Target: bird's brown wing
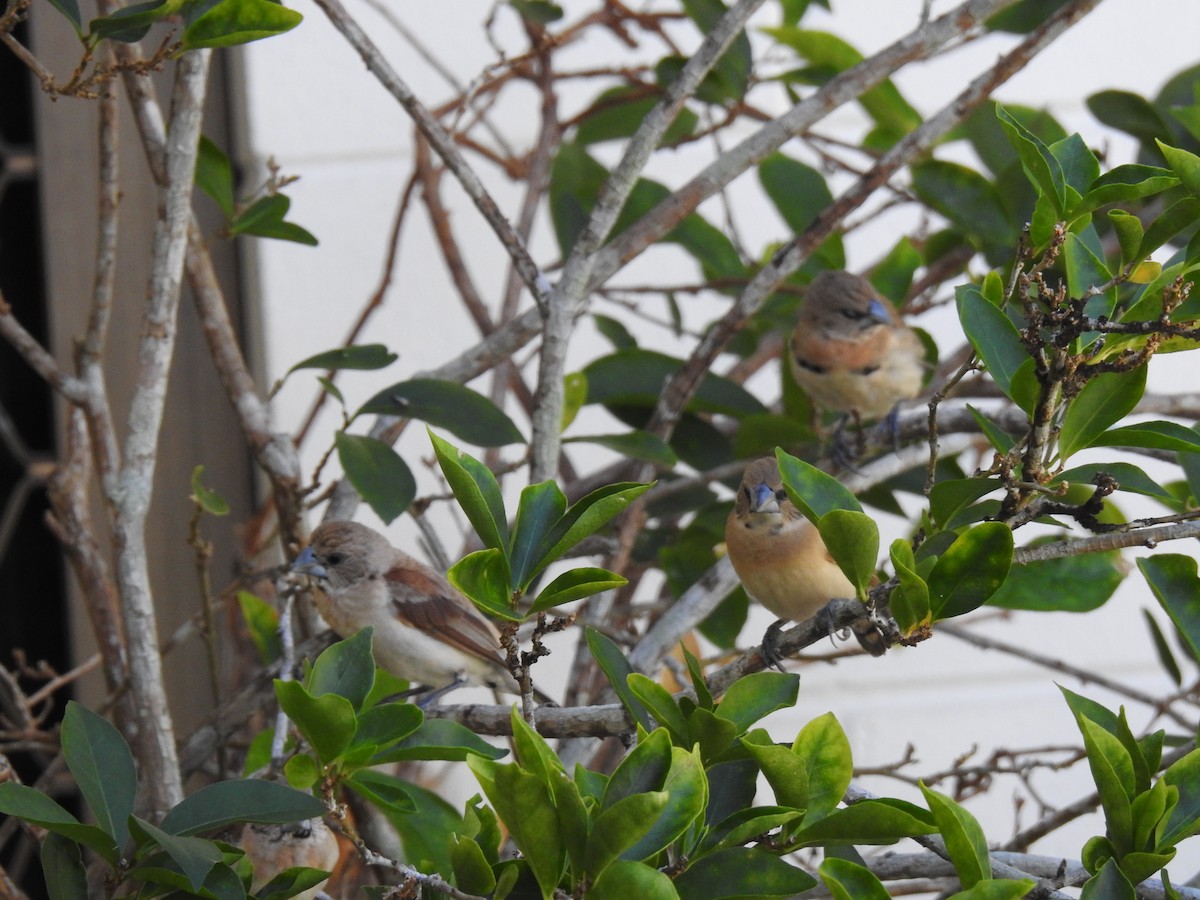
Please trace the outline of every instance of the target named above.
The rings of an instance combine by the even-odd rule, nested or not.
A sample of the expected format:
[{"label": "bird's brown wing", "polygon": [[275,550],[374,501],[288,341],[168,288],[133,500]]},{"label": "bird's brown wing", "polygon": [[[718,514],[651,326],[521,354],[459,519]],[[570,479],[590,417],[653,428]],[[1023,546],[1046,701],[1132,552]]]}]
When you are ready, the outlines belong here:
[{"label": "bird's brown wing", "polygon": [[442,577],[415,567],[398,565],[387,571],[384,578],[389,587],[394,612],[401,621],[421,631],[438,634],[441,639],[472,655],[502,664],[499,652],[499,634],[490,621],[485,618],[467,598]]}]

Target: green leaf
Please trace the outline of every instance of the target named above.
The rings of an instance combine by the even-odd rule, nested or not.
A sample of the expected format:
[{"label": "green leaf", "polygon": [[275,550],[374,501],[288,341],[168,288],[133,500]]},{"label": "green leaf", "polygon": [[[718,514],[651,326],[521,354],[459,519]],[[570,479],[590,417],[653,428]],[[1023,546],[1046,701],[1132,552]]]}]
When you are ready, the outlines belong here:
[{"label": "green leaf", "polygon": [[[806,813],[809,803],[808,772],[806,761],[792,749],[776,744],[757,744],[744,737],[741,742],[755,762],[772,789],[777,803],[782,807]],[[824,816],[816,815],[814,821]]]},{"label": "green leaf", "polygon": [[335,444],[340,462],[348,479],[385,524],[389,524],[406,511],[416,496],[417,486],[412,472],[404,461],[389,444],[368,436],[353,435],[339,430],[335,435]]},{"label": "green leaf", "polygon": [[890,557],[898,583],[890,598],[890,607],[902,634],[908,635],[930,623],[932,618],[929,599],[929,589],[923,578],[917,573],[915,557],[911,544],[903,539],[896,539],[890,547]]},{"label": "green leaf", "polygon": [[542,562],[538,554],[546,543],[551,532],[566,512],[567,500],[562,491],[552,479],[540,483],[528,485],[522,490],[515,518],[510,552],[511,580],[510,586],[515,591],[524,589],[530,581],[547,563]]},{"label": "green leaf", "polygon": [[[658,95],[647,95],[644,88],[622,86],[609,89],[601,93],[582,117],[575,135],[575,141],[583,146],[632,136],[659,101]],[[699,120],[698,115],[685,107],[666,131],[661,142],[662,147],[671,147],[691,135],[695,130]]]},{"label": "green leaf", "polygon": [[1179,184],[1178,178],[1168,169],[1145,165],[1120,165],[1101,175],[1093,184],[1076,209],[1076,214],[1081,215],[1111,203],[1128,203],[1161,193]]},{"label": "green leaf", "polygon": [[[1118,550],[1063,558],[1037,561],[1013,567],[1004,583],[988,601],[988,605],[1009,609],[1022,609],[1040,611],[1087,612],[1098,608],[1109,600],[1124,577],[1126,565]],[[1053,542],[1052,537],[1033,544]]]},{"label": "green leaf", "polygon": [[[202,135],[200,139],[195,174],[195,182],[208,196],[216,202],[227,220],[231,220],[235,214],[235,202],[232,167],[227,156],[214,142]],[[74,5],[76,0],[58,0]]]},{"label": "green leaf", "polygon": [[469,894],[480,895],[490,894],[496,888],[496,879],[491,867],[482,849],[474,839],[460,835],[451,835],[451,846],[450,851],[455,885],[461,890]]},{"label": "green leaf", "polygon": [[890,896],[882,883],[869,869],[852,862],[834,857],[827,857],[820,865],[818,873],[835,900],[887,900]]},{"label": "green leaf", "polygon": [[1093,478],[1098,474],[1104,474],[1116,479],[1119,485],[1118,490],[1145,495],[1166,501],[1174,501],[1174,497],[1169,491],[1136,466],[1128,463],[1114,462],[1110,463],[1093,463],[1074,467],[1055,476],[1050,483],[1051,488],[1064,483],[1086,485],[1093,483]]},{"label": "green leaf", "polygon": [[1179,554],[1158,554],[1137,559],[1138,567],[1161,605],[1171,619],[1194,658],[1200,659],[1200,580],[1197,576],[1197,561],[1192,557]]},{"label": "green leaf", "polygon": [[778,448],[775,453],[784,486],[791,500],[810,521],[817,523],[830,512],[838,509],[861,513],[862,509],[854,495],[835,478],[806,462],[785,452]]},{"label": "green leaf", "polygon": [[1121,260],[1123,265],[1127,265],[1133,262],[1139,262],[1138,253],[1144,235],[1144,231],[1140,219],[1136,216],[1119,209],[1111,209],[1106,213],[1117,237],[1121,252]]},{"label": "green leaf", "polygon": [[628,661],[615,642],[591,626],[585,626],[585,638],[593,656],[607,677],[611,686],[622,704],[640,728],[649,732],[652,726],[647,709],[627,685],[628,676],[634,671]]},{"label": "green leaf", "polygon": [[221,850],[211,841],[200,838],[176,835],[158,828],[135,816],[130,816],[137,830],[155,842],[179,868],[194,893],[198,891],[215,865],[221,861]]},{"label": "green leaf", "polygon": [[1004,312],[988,301],[975,285],[963,285],[956,288],[956,299],[959,318],[965,334],[1001,391],[1014,400],[1012,383],[1017,371],[1029,358],[1022,344],[1016,327]]},{"label": "green leaf", "polygon": [[535,554],[535,560],[527,578],[533,577],[584,539],[597,532],[615,517],[629,507],[632,502],[652,487],[653,483],[646,484],[623,482],[618,482],[597,489],[572,504],[546,534]]},{"label": "green leaf", "polygon": [[[1072,297],[1087,297],[1093,289],[1111,281],[1112,275],[1104,260],[1104,249],[1093,225],[1089,224],[1080,233],[1072,232],[1067,234],[1064,255],[1066,264],[1068,289]],[[1111,316],[1117,302],[1117,285],[1110,285],[1101,293],[1093,295],[1087,300],[1085,310],[1088,316]],[[1092,343],[1098,335],[1088,333],[1082,338],[1085,345]]]},{"label": "green leaf", "polygon": [[675,879],[675,888],[681,898],[688,900],[721,900],[737,897],[789,897],[814,887],[817,882],[811,875],[787,863],[770,853],[756,848],[734,847],[707,854],[694,862],[690,867]]},{"label": "green leaf", "polygon": [[628,583],[627,579],[617,574],[601,568],[583,567],[564,572],[540,590],[529,611],[530,615],[605,591],[621,587]]},{"label": "green leaf", "polygon": [[307,691],[316,698],[327,694],[338,695],[348,700],[356,711],[361,709],[374,684],[376,668],[372,653],[373,627],[366,627],[352,636],[334,643],[319,655],[306,682]]},{"label": "green leaf", "polygon": [[679,743],[685,742],[688,735],[688,727],[686,718],[671,694],[659,684],[641,673],[633,672],[627,676],[627,684],[630,690],[662,726],[666,728]]},{"label": "green leaf", "polygon": [[311,356],[292,366],[286,374],[306,369],[331,370],[357,370],[370,371],[385,368],[398,359],[398,354],[391,351],[384,344],[370,344],[368,345],[355,345],[333,349]]},{"label": "green leaf", "polygon": [[473,755],[466,763],[475,775],[491,805],[509,830],[514,842],[525,858],[544,898],[549,898],[556,887],[565,865],[565,850],[559,828],[558,819],[550,789],[536,776],[512,764],[500,764]]},{"label": "green leaf", "polygon": [[[683,368],[685,361],[654,351],[636,348],[619,351],[592,361],[583,371],[588,380],[588,404],[628,405],[652,408],[657,404],[665,380]],[[743,387],[728,379],[710,372],[704,378],[686,409],[691,412],[717,413],[740,418],[746,415],[767,413],[766,407]]]},{"label": "green leaf", "polygon": [[459,438],[481,447],[495,447],[515,443],[524,443],[524,439],[509,417],[490,400],[474,391],[454,382],[427,378],[416,378],[393,385],[381,391],[365,403],[356,415],[367,413],[419,419],[435,426],[445,428]]},{"label": "green leaf", "polygon": [[[736,101],[742,100],[748,87],[752,63],[752,52],[749,39],[743,30],[731,43],[729,47],[716,63],[705,82],[717,82],[724,97]],[[723,0],[683,0],[683,7],[688,16],[696,23],[700,32],[705,35],[714,29],[727,10]]]},{"label": "green leaf", "polygon": [[967,810],[947,796],[928,788],[925,784],[921,782],[920,787],[946,845],[947,851],[964,888],[969,888],[991,877],[991,870],[986,838],[978,822]]},{"label": "green leaf", "polygon": [[1004,524],[995,522],[977,524],[961,534],[939,558],[928,578],[931,607],[934,621],[964,614],[982,605],[994,594],[1007,577],[1013,556],[1013,539],[1011,530]]},{"label": "green leaf", "polygon": [[626,860],[617,860],[604,869],[603,873],[592,885],[587,894],[589,900],[629,900],[634,897],[640,900],[680,900],[671,878],[654,867],[643,863]]},{"label": "green leaf", "polygon": [[774,711],[795,706],[800,679],[795,673],[765,672],[753,673],[734,682],[730,687],[715,710],[717,716],[733,723],[737,729],[737,734],[744,734],[754,724]]},{"label": "green leaf", "polygon": [[563,389],[564,397],[562,414],[559,427],[560,433],[566,431],[575,419],[580,409],[586,401],[587,393],[587,383],[586,376],[581,372],[567,373],[563,379]]},{"label": "green leaf", "polygon": [[1143,609],[1142,613],[1156,650],[1161,665],[1177,686],[1181,686],[1183,682],[1182,671],[1166,638],[1156,619],[1147,609]]},{"label": "green leaf", "polygon": [[222,0],[186,27],[182,37],[182,45],[187,49],[227,47],[251,42],[286,32],[297,26],[304,19],[301,14],[269,0]]},{"label": "green leaf", "polygon": [[1188,151],[1168,145],[1160,140],[1154,141],[1166,160],[1169,167],[1179,178],[1184,187],[1195,196],[1200,196],[1200,158]]},{"label": "green leaf", "polygon": [[585,868],[589,874],[597,875],[603,872],[606,867],[639,841],[655,822],[666,806],[668,797],[665,791],[652,791],[626,796],[600,811],[592,824],[587,843]]},{"label": "green leaf", "polygon": [[408,789],[408,784],[397,777],[375,769],[362,769],[351,774],[347,780],[349,786],[380,808],[403,814],[411,814],[417,812],[417,806]]},{"label": "green leaf", "polygon": [[1036,883],[1033,879],[990,879],[978,883],[966,890],[957,892],[951,896],[956,900],[1019,900],[1027,896]]},{"label": "green leaf", "polygon": [[348,746],[356,729],[354,706],[346,699],[331,693],[314,698],[300,683],[293,681],[284,682],[277,679],[275,683],[276,695],[281,707],[296,725],[323,763],[328,763],[337,758]]},{"label": "green leaf", "polygon": [[1132,885],[1126,877],[1120,870],[1116,860],[1111,857],[1096,874],[1084,884],[1079,900],[1136,900],[1136,894]]},{"label": "green leaf", "polygon": [[991,182],[975,171],[959,164],[936,160],[916,164],[911,167],[913,192],[925,203],[967,234],[975,236],[987,247],[1009,246],[1014,239],[1014,229],[999,194]]},{"label": "green leaf", "polygon": [[601,810],[609,808],[618,802],[636,794],[662,790],[672,764],[672,746],[669,733],[664,729],[656,729],[640,739],[636,746],[622,759],[608,780],[600,805]]},{"label": "green leaf", "polygon": [[543,0],[508,0],[511,4],[528,23],[544,26],[561,19],[565,13],[559,4]]},{"label": "green leaf", "polygon": [[1145,259],[1155,250],[1173,239],[1183,230],[1194,224],[1200,217],[1200,199],[1193,197],[1185,197],[1169,207],[1152,222],[1146,230],[1137,254],[1138,258]]},{"label": "green leaf", "polygon": [[1088,447],[1109,428],[1129,414],[1141,399],[1146,386],[1147,366],[1141,366],[1133,371],[1124,373],[1104,373],[1091,378],[1080,392],[1069,404],[1060,433],[1060,457],[1064,460],[1080,450]]},{"label": "green leaf", "polygon": [[1165,450],[1176,452],[1200,452],[1200,435],[1185,426],[1169,421],[1151,421],[1115,428],[1107,431],[1091,441],[1090,446],[1096,447],[1107,446],[1145,448]]},{"label": "green leaf", "polygon": [[805,823],[810,824],[830,814],[837,808],[850,784],[853,772],[851,749],[847,736],[835,716],[830,711],[812,720],[802,728],[792,746],[792,750],[803,762],[807,777],[807,795]]},{"label": "green leaf", "polygon": [[89,26],[89,34],[91,38],[116,40],[127,43],[134,43],[141,40],[153,24],[165,17],[177,13],[183,4],[183,0],[149,0],[123,7],[109,16],[93,19]]},{"label": "green leaf", "polygon": [[662,786],[665,802],[656,817],[638,840],[630,843],[621,853],[621,858],[632,861],[652,858],[672,844],[694,824],[702,820],[709,799],[707,779],[698,748],[687,750],[673,746],[670,750],[670,767]]},{"label": "green leaf", "polygon": [[521,622],[525,617],[513,607],[513,593],[510,586],[509,564],[503,552],[492,547],[472,552],[451,566],[446,574],[449,581],[479,606],[490,614],[509,621]]},{"label": "green leaf", "polygon": [[1168,819],[1157,838],[1157,847],[1172,847],[1200,831],[1200,750],[1193,750],[1167,768],[1162,777],[1163,782],[1178,789],[1178,800]]},{"label": "green leaf", "polygon": [[256,595],[245,591],[237,591],[237,598],[243,619],[262,663],[268,665],[280,656],[280,641],[278,632],[279,614],[274,608]]},{"label": "green leaf", "polygon": [[1060,164],[1047,146],[1005,110],[1003,106],[996,104],[996,114],[1011,144],[1017,152],[1027,176],[1041,195],[1049,199],[1059,217],[1064,217],[1067,211],[1066,179]]},{"label": "green leaf", "polygon": [[946,527],[957,514],[986,495],[1002,488],[1002,484],[998,479],[974,477],[962,479],[951,479],[935,483],[929,493],[929,511],[931,519],[940,527]]},{"label": "green leaf", "polygon": [[880,540],[878,528],[873,520],[862,512],[838,509],[824,514],[817,523],[818,530],[827,548],[842,571],[856,588],[859,599],[865,599],[867,589],[875,572]]},{"label": "green leaf", "polygon": [[605,447],[627,457],[668,467],[674,466],[678,461],[678,457],[668,444],[656,436],[641,430],[636,430],[621,434],[574,436],[564,439],[563,443],[590,443]]},{"label": "green leaf", "polygon": [[120,853],[112,837],[98,827],[81,823],[74,816],[46,794],[27,786],[8,781],[0,784],[0,813],[15,817],[91,848],[115,867],[119,859]]},{"label": "green leaf", "polygon": [[1135,792],[1135,780],[1132,758],[1120,740],[1092,720],[1077,715],[1077,721],[1082,734],[1090,768],[1099,793],[1106,823],[1106,833],[1119,856],[1132,851],[1132,819],[1131,800]]},{"label": "green leaf", "polygon": [[46,884],[46,890],[50,900],[77,900],[88,897],[87,873],[84,866],[80,845],[61,835],[51,832],[45,836],[40,848],[40,860]]},{"label": "green leaf", "polygon": [[817,170],[799,161],[777,152],[766,157],[758,166],[757,173],[761,184],[790,230],[795,234],[802,234],[821,211],[834,201],[823,175]]},{"label": "green leaf", "polygon": [[271,824],[284,824],[321,816],[326,812],[324,804],[316,797],[281,784],[260,779],[218,782],[205,786],[186,798],[170,810],[164,818],[161,827],[168,834],[191,835],[239,822],[251,822]]},{"label": "green leaf", "polygon": [[509,538],[507,518],[502,495],[496,478],[485,465],[427,429],[440,467],[455,496],[456,500],[471,523],[483,544],[507,554]]},{"label": "green leaf", "polygon": [[129,841],[128,816],[133,812],[137,783],[134,761],[128,745],[118,730],[105,719],[75,701],[68,701],[61,728],[61,741],[66,762],[99,826],[112,837],[119,849]]},{"label": "green leaf", "polygon": [[848,807],[837,809],[818,821],[807,825],[795,836],[796,846],[814,846],[828,844],[891,844],[902,838],[934,833],[937,829],[932,817],[928,812],[906,801],[885,798],[860,801]]},{"label": "green leaf", "polygon": [[[290,241],[315,247],[318,243],[317,239],[309,232],[297,225],[284,221],[290,207],[290,199],[283,194],[273,194],[258,199],[229,224],[229,235],[245,234]],[[270,2],[270,0],[251,0],[251,2]]]},{"label": "green leaf", "polygon": [[[481,738],[468,728],[452,720],[440,719],[426,719],[413,731],[374,756],[371,761],[372,765],[411,760],[443,760],[462,761],[471,756],[480,756],[491,759],[499,759],[506,755],[507,750],[489,743]],[[405,704],[400,708],[408,708],[412,704]]]}]

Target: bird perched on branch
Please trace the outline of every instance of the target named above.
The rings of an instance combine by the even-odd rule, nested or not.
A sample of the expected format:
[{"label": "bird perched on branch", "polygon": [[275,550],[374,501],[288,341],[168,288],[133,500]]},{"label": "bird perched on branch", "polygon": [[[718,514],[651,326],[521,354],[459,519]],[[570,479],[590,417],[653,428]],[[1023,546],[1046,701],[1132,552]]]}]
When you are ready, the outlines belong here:
[{"label": "bird perched on branch", "polygon": [[311,543],[294,561],[292,570],[316,577],[322,590],[315,594],[316,607],[330,627],[339,635],[346,638],[368,626],[373,626],[373,651],[377,664],[401,678],[433,688],[445,689],[463,684],[483,685],[514,693],[521,692],[501,655],[499,634],[495,626],[444,575],[393,547],[384,536],[366,526],[347,520],[322,523],[313,533]]},{"label": "bird perched on branch", "polygon": [[[833,598],[856,598],[857,590],[834,560],[817,529],[790,500],[784,488],[775,457],[765,457],[748,465],[738,489],[734,508],[726,521],[725,538],[728,556],[747,593],[779,618],[769,629],[763,641],[763,653],[768,662],[778,666],[779,658],[773,644],[786,620],[801,621],[817,615]],[[866,629],[854,628],[855,634],[868,652],[878,656],[887,648],[874,626]]]},{"label": "bird perched on branch", "polygon": [[[336,836],[320,817],[286,824],[247,823],[243,828],[240,843],[253,869],[252,891],[256,893],[274,877],[292,867],[307,867],[332,872],[338,864],[340,853]],[[315,900],[325,881],[295,895],[300,900]]]},{"label": "bird perched on branch", "polygon": [[900,320],[891,304],[879,295],[866,279],[845,271],[826,271],[817,276],[808,288],[799,317],[788,344],[789,364],[795,379],[816,404],[826,409],[872,419],[887,415],[899,401],[913,398],[920,392],[924,377],[924,351],[919,337]]}]

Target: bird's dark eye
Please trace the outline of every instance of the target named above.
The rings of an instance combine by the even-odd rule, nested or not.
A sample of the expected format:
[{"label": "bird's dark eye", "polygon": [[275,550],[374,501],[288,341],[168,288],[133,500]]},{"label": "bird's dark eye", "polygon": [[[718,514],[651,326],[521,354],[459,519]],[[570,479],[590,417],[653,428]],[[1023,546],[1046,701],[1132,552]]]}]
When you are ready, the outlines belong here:
[{"label": "bird's dark eye", "polygon": [[866,312],[853,308],[840,308],[840,313],[847,318],[853,321],[857,321],[861,320],[867,316]]},{"label": "bird's dark eye", "polygon": [[344,554],[335,551],[335,552],[329,554],[326,558],[326,563],[331,566],[336,566],[342,563],[345,558]]},{"label": "bird's dark eye", "polygon": [[786,490],[781,488],[781,489],[776,490],[774,495],[776,500],[781,502],[787,499],[788,497]]}]

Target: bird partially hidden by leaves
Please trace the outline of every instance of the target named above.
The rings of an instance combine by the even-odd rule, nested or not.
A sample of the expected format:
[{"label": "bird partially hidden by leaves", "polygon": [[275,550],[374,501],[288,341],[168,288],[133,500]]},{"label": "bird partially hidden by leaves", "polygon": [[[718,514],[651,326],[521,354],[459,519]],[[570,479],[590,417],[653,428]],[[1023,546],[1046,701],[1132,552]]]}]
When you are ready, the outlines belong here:
[{"label": "bird partially hidden by leaves", "polygon": [[[781,629],[787,621],[803,621],[819,614],[833,598],[856,598],[856,590],[831,555],[818,530],[788,498],[775,457],[767,457],[752,462],[745,471],[734,505],[726,522],[725,539],[728,556],[747,593],[780,619],[771,625],[762,641],[764,660],[779,668],[781,659],[775,646]],[[853,628],[863,648],[874,655],[882,655],[887,646],[875,626],[867,621]]]},{"label": "bird partially hidden by leaves", "polygon": [[364,525],[347,521],[330,521],[314,529],[309,546],[293,561],[292,570],[315,577],[321,589],[313,595],[320,615],[339,637],[348,637],[368,626],[373,626],[372,647],[376,663],[398,677],[437,690],[421,699],[424,706],[454,687],[465,684],[482,685],[512,693],[521,693],[501,654],[500,636],[495,625],[439,572],[392,546],[384,536]]},{"label": "bird partially hidden by leaves", "polygon": [[[303,867],[332,872],[338,865],[340,852],[336,836],[320,817],[285,824],[269,823],[249,823],[244,826],[239,842],[253,869],[252,891],[256,893],[274,878],[292,867]],[[323,879],[293,896],[299,900],[312,900],[318,896],[327,879]]]},{"label": "bird partially hidden by leaves", "polygon": [[[810,283],[788,346],[789,367],[795,379],[816,405],[828,410],[843,413],[857,420],[887,417],[888,427],[895,431],[895,412],[898,402],[916,397],[921,391],[926,369],[924,349],[918,336],[902,322],[891,304],[865,279],[847,271],[825,271]],[[835,448],[835,457],[847,462],[845,448]]]}]

